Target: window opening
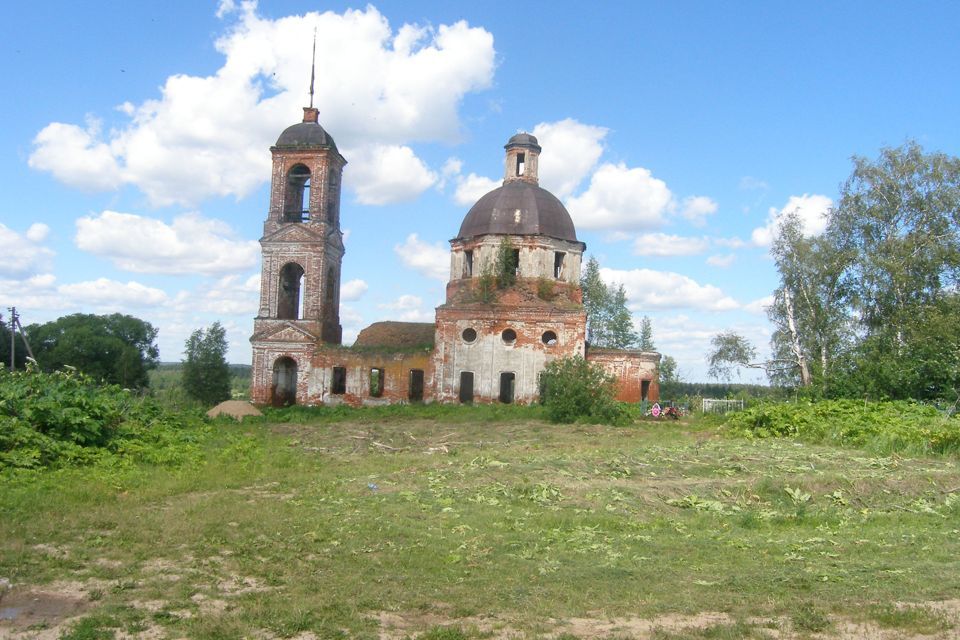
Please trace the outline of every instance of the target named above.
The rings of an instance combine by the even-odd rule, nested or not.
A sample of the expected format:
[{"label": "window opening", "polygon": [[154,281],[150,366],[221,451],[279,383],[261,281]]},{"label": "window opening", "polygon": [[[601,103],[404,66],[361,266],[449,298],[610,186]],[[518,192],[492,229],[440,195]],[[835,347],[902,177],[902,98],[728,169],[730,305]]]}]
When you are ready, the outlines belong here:
[{"label": "window opening", "polygon": [[461,335],[462,339],[467,343],[473,343],[477,338],[477,333],[475,329],[471,328],[467,328],[463,330]]},{"label": "window opening", "polygon": [[516,176],[524,176],[525,160],[525,153],[518,153],[517,155]]},{"label": "window opening", "polygon": [[563,272],[565,253],[561,252],[555,252],[554,269],[554,279],[561,279]]},{"label": "window opening", "polygon": [[296,404],[297,370],[297,364],[292,358],[284,356],[276,360],[274,364],[273,369],[271,392],[271,405],[279,407]]},{"label": "window opening", "polygon": [[375,397],[381,397],[384,389],[384,370],[381,368],[370,368],[369,382],[370,396]]},{"label": "window opening", "polygon": [[473,251],[468,249],[465,253],[465,262],[464,277],[472,277],[473,273]]},{"label": "window opening", "polygon": [[309,168],[302,164],[297,164],[291,168],[287,178],[287,196],[285,202],[284,220],[288,222],[298,222],[309,220],[309,215],[311,184],[311,176]]},{"label": "window opening", "polygon": [[516,332],[512,329],[507,328],[503,331],[501,335],[503,342],[507,344],[513,344],[516,340],[517,336]]},{"label": "window opening", "polygon": [[422,402],[424,390],[424,374],[423,370],[417,369],[410,369],[410,380],[409,384],[408,397],[411,402]]},{"label": "window opening", "polygon": [[513,270],[515,275],[519,275],[520,249],[514,249],[512,253],[512,264]]},{"label": "window opening", "polygon": [[327,273],[326,294],[326,300],[333,300],[335,291],[336,283],[336,269],[330,268]]},{"label": "window opening", "polygon": [[542,340],[543,344],[550,346],[556,345],[557,341],[557,334],[553,331],[547,331],[542,334]]},{"label": "window opening", "polygon": [[346,368],[341,366],[333,367],[332,376],[331,393],[335,395],[342,395],[346,393]]},{"label": "window opening", "polygon": [[303,267],[296,263],[288,263],[281,268],[279,280],[279,286],[277,306],[277,319],[298,319],[301,308],[300,299],[304,273]]},{"label": "window opening", "polygon": [[515,381],[515,374],[512,372],[502,372],[500,375],[500,381],[499,402],[507,404],[512,403],[514,399]]},{"label": "window opening", "polygon": [[473,402],[474,398],[474,376],[473,372],[467,371],[462,371],[460,374],[459,399],[461,403],[469,404]]},{"label": "window opening", "polygon": [[649,391],[651,382],[648,380],[643,380],[641,383],[641,401],[648,401]]}]

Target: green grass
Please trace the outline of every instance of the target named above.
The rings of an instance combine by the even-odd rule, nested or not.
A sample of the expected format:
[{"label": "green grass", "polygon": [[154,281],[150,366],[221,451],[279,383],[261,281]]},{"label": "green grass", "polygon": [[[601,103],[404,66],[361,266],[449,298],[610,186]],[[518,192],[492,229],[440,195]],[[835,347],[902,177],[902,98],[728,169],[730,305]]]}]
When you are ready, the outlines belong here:
[{"label": "green grass", "polygon": [[[63,632],[67,638],[104,638],[151,626],[165,627],[170,637],[233,638],[256,635],[376,638],[383,629],[392,637],[477,638],[506,633],[523,639],[567,632],[573,637],[631,637],[630,625],[592,636],[562,626],[569,619],[657,620],[719,611],[727,621],[687,627],[663,625],[642,637],[673,638],[767,637],[761,618],[800,635],[830,632],[838,618],[914,632],[953,630],[953,614],[938,618],[929,603],[960,598],[960,469],[953,457],[906,457],[776,439],[723,438],[714,423],[642,423],[634,427],[556,426],[537,420],[537,408],[477,407],[457,410],[436,406],[358,411],[289,409],[240,426],[224,420],[196,437],[202,453],[177,466],[158,467],[121,461],[52,470],[0,474],[0,575],[21,590],[56,591],[71,582],[84,592],[86,617]],[[891,606],[908,599],[916,607]]]}]

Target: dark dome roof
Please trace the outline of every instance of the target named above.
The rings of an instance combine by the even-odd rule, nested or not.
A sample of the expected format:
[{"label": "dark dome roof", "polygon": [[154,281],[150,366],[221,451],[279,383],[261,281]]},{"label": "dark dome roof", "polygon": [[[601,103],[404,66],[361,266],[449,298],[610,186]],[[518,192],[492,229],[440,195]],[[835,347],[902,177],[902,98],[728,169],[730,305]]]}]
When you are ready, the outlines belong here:
[{"label": "dark dome roof", "polygon": [[540,150],[537,138],[529,133],[524,132],[513,135],[504,147],[508,148],[516,145],[521,146],[533,146]]},{"label": "dark dome roof", "polygon": [[514,181],[506,184],[484,195],[469,211],[464,219],[457,238],[468,238],[486,234],[541,235],[574,242],[578,242],[572,219],[563,205],[553,194],[534,184],[522,181]]},{"label": "dark dome roof", "polygon": [[278,139],[275,146],[287,148],[322,147],[329,147],[336,150],[336,146],[332,137],[316,122],[302,122],[293,125],[284,130]]}]

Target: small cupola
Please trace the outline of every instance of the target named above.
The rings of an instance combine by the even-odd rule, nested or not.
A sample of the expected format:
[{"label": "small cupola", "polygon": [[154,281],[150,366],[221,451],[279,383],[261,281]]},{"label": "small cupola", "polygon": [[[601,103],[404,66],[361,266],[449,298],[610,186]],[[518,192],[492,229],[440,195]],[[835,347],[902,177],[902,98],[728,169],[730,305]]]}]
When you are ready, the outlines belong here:
[{"label": "small cupola", "polygon": [[536,185],[538,184],[538,159],[541,149],[535,136],[527,133],[519,133],[510,138],[505,146],[506,154],[504,184],[520,181]]}]

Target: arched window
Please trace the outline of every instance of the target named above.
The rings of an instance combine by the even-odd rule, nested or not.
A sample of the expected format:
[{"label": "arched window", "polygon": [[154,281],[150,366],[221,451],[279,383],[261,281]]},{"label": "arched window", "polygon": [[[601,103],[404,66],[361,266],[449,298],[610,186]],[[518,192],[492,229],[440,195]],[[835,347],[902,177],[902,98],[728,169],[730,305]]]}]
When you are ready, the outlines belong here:
[{"label": "arched window", "polygon": [[284,219],[288,222],[297,222],[309,220],[311,173],[308,167],[302,164],[292,166],[287,177],[287,187],[284,211]]},{"label": "arched window", "polygon": [[288,263],[280,269],[277,311],[277,319],[298,319],[302,310],[300,301],[304,270],[298,263]]},{"label": "arched window", "polygon": [[335,289],[337,282],[337,274],[336,269],[330,268],[327,273],[326,294],[327,300],[333,300],[335,296]]},{"label": "arched window", "polygon": [[297,374],[297,363],[292,358],[285,356],[277,359],[274,364],[273,371],[271,393],[271,403],[275,406],[286,406],[296,404]]}]

